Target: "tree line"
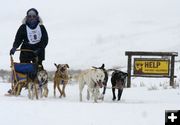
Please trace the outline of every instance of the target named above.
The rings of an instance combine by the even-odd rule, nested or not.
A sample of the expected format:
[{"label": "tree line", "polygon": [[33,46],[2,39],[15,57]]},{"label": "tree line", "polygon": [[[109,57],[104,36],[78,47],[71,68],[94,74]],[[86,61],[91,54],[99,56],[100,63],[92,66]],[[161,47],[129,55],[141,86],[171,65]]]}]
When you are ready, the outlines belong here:
[{"label": "tree line", "polygon": [[[12,75],[12,71],[1,69],[0,70],[0,82],[11,82]],[[77,76],[81,71],[82,70],[69,70],[69,78],[71,79]],[[53,81],[54,76],[55,72],[56,71],[47,71],[48,73],[48,81]]]}]

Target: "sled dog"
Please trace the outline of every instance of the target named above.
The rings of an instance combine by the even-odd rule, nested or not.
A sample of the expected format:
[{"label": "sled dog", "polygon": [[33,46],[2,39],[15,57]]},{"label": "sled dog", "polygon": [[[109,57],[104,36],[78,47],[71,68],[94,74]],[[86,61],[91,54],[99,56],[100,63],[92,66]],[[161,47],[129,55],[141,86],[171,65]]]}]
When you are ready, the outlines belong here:
[{"label": "sled dog", "polygon": [[[54,64],[57,69],[55,73],[54,80],[54,97],[56,97],[56,86],[59,91],[60,95],[60,97],[64,96],[62,97],[66,97],[65,89],[69,79],[68,72],[69,65],[67,64],[58,64],[58,66],[55,62]],[[62,89],[61,91],[60,85],[62,85]]]},{"label": "sled dog", "polygon": [[38,81],[39,85],[39,91],[40,97],[48,97],[48,91],[49,93],[48,86],[48,75],[47,71],[43,69],[43,70],[38,71],[37,74]]},{"label": "sled dog", "polygon": [[101,64],[103,65],[101,67],[97,67],[93,66],[92,68],[98,69],[102,69],[104,73],[105,76],[103,82],[103,87],[104,85],[103,90],[103,91],[100,98],[103,100],[104,100],[104,97],[106,90],[108,79],[108,70],[105,69],[105,64]]},{"label": "sled dog", "polygon": [[80,101],[82,101],[82,92],[85,85],[87,85],[87,100],[91,99],[90,98],[90,93],[91,95],[94,100],[94,102],[98,102],[97,101],[100,95],[100,93],[99,89],[103,87],[103,81],[105,76],[103,70],[99,69],[89,69],[85,71],[84,71],[81,73],[80,74],[78,79],[79,87],[79,91]]},{"label": "sled dog", "polygon": [[128,74],[119,70],[115,70],[112,74],[111,81],[112,86],[113,100],[112,98],[113,101],[116,100],[115,89],[118,89],[118,102],[121,98],[121,96],[123,91],[124,85],[126,81],[126,76],[127,78]]}]

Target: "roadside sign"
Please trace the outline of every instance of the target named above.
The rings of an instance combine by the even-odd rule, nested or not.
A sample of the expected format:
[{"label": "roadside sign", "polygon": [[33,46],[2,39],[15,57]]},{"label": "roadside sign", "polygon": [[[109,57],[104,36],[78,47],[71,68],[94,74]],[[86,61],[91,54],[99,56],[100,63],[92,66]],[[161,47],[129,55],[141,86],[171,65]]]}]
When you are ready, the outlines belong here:
[{"label": "roadside sign", "polygon": [[169,75],[169,65],[170,61],[169,59],[165,59],[151,58],[134,58],[134,74],[137,75]]}]

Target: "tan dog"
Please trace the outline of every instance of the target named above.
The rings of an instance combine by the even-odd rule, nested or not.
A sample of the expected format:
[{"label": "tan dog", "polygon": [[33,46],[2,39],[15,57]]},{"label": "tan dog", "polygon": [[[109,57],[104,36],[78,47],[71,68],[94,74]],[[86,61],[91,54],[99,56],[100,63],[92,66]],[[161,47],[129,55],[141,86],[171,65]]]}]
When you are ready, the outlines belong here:
[{"label": "tan dog", "polygon": [[[70,67],[69,66],[68,64],[58,64],[58,66],[55,62],[54,65],[55,65],[57,69],[55,73],[54,80],[54,97],[56,97],[56,87],[58,88],[60,95],[60,97],[66,97],[65,88],[67,84],[69,79],[68,74],[68,70],[66,69]],[[62,85],[62,89],[61,91],[60,85]]]}]

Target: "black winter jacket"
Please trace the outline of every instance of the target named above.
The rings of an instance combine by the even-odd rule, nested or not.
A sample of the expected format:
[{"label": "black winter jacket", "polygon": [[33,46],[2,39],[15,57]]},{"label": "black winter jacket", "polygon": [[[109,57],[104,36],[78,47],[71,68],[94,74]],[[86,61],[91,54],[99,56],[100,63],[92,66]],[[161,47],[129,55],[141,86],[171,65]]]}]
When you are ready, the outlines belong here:
[{"label": "black winter jacket", "polygon": [[[21,49],[29,49],[34,51],[39,50],[38,53],[38,57],[39,61],[41,61],[45,59],[45,47],[47,46],[48,42],[48,35],[46,30],[44,26],[45,25],[40,25],[40,27],[42,35],[40,42],[35,44],[29,44],[29,41],[27,35],[26,24],[22,24],[19,28],[16,34],[14,44],[13,42],[13,47],[18,48],[21,44]],[[31,59],[35,57],[31,54],[33,53],[21,51],[20,56],[20,61],[24,60],[31,61],[33,60]]]}]

